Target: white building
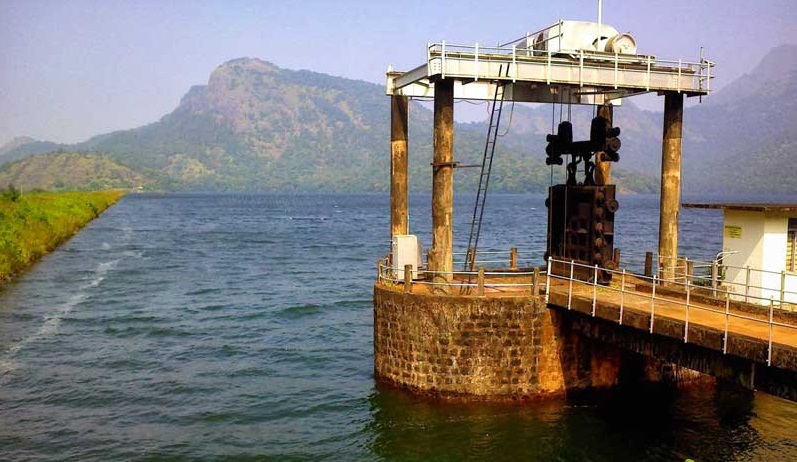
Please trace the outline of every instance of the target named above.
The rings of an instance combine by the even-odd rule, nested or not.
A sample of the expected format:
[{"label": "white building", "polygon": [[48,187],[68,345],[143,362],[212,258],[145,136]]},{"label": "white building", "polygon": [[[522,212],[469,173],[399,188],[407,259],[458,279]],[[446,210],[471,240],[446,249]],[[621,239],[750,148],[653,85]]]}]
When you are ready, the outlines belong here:
[{"label": "white building", "polygon": [[733,292],[739,294],[734,299],[769,305],[797,304],[797,204],[759,204],[728,203],[724,204],[683,204],[684,207],[713,209],[723,209],[723,259],[721,263],[725,271],[723,283]]}]

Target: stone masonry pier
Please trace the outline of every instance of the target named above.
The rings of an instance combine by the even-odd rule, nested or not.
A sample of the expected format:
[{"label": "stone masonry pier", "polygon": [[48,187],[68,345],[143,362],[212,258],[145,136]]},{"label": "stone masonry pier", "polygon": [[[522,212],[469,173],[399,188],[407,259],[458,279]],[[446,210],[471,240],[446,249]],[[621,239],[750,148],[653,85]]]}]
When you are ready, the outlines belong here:
[{"label": "stone masonry pier", "polygon": [[544,295],[533,295],[527,290],[488,290],[487,296],[431,294],[427,289],[408,294],[402,285],[380,282],[374,287],[374,332],[375,370],[378,378],[422,394],[445,397],[463,397],[482,399],[516,399],[562,395],[569,391],[611,387],[618,384],[619,377],[636,376],[642,378],[655,379],[667,374],[670,368],[657,361],[649,360],[611,345],[582,336],[573,327],[567,316],[547,307]]}]

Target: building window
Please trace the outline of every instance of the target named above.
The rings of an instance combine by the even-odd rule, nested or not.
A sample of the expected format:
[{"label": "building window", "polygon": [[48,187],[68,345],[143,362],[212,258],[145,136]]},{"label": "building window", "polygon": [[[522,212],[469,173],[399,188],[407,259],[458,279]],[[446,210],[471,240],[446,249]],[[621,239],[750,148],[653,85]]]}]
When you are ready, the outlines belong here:
[{"label": "building window", "polygon": [[786,270],[792,272],[797,271],[797,218],[789,218],[788,223],[786,261]]}]

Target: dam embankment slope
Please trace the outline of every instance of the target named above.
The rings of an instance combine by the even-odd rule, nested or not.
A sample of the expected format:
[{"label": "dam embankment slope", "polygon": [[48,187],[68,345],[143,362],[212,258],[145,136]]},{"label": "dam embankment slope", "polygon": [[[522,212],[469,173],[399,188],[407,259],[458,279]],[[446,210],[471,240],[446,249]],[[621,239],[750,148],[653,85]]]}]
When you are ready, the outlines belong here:
[{"label": "dam embankment slope", "polygon": [[0,283],[7,281],[28,268],[45,255],[73,236],[83,227],[124,196],[125,192],[120,190],[81,192],[42,192],[22,193],[12,189],[0,192]]}]

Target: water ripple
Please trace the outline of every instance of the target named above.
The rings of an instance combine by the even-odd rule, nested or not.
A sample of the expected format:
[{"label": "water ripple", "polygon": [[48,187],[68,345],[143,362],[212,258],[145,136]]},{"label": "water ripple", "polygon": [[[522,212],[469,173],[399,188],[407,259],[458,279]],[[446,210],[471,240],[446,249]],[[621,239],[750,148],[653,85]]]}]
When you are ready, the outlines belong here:
[{"label": "water ripple", "polygon": [[[797,406],[771,397],[700,388],[668,395],[654,392],[637,397],[621,396],[608,403],[553,401],[530,406],[448,403],[419,398],[374,382],[371,335],[373,263],[390,249],[387,195],[209,194],[130,195],[0,294],[0,459],[17,460],[633,460],[797,460]],[[497,247],[545,242],[543,197],[503,195],[485,219],[485,245]],[[651,248],[650,236],[655,236],[657,197],[623,198],[624,227],[636,230],[616,237],[621,248]],[[686,218],[685,243],[707,253],[722,240],[707,237],[706,227],[720,219]],[[411,196],[414,233],[429,241],[429,195]],[[465,229],[473,197],[456,196],[454,229]]]}]

